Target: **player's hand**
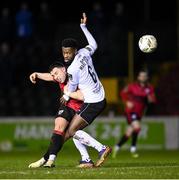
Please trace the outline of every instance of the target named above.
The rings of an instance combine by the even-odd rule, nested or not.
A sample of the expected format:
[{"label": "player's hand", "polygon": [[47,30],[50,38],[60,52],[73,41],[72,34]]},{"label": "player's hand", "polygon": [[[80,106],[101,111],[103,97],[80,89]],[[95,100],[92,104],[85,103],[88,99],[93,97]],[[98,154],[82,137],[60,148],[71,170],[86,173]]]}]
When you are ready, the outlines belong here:
[{"label": "player's hand", "polygon": [[36,83],[37,73],[35,72],[31,74],[29,78],[30,78],[30,80],[34,85]]},{"label": "player's hand", "polygon": [[85,24],[86,26],[87,21],[87,17],[85,13],[82,14],[83,18],[81,18],[81,24]]},{"label": "player's hand", "polygon": [[126,104],[127,108],[132,109],[134,107],[134,103],[130,101],[127,101]]},{"label": "player's hand", "polygon": [[60,99],[60,103],[64,105],[68,102],[64,99],[63,95]]},{"label": "player's hand", "polygon": [[156,101],[155,95],[148,95],[147,97],[148,103],[155,103]]}]

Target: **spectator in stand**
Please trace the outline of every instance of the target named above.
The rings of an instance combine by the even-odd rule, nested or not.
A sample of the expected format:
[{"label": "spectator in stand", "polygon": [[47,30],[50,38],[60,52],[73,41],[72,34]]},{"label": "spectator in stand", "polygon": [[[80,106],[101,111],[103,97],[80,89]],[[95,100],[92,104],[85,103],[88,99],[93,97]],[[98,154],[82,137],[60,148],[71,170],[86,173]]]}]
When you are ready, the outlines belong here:
[{"label": "spectator in stand", "polygon": [[[99,73],[99,75],[104,75],[109,71],[108,64],[109,66],[108,61],[108,46],[106,42],[107,33],[108,31],[107,20],[105,19],[105,15],[103,5],[102,7],[102,2],[98,1],[95,1],[92,6],[92,10],[90,11],[88,21],[89,19],[89,28],[92,28],[91,29],[91,31],[97,41],[100,48],[98,50],[94,55],[95,59],[103,59],[103,63],[101,64],[95,63],[96,69]],[[94,26],[95,24],[95,28],[91,27],[90,27],[90,24]]]},{"label": "spectator in stand", "polygon": [[1,84],[0,82],[1,86],[1,90],[2,89],[8,90],[13,84],[13,67],[11,55],[10,48],[9,44],[5,42],[3,42],[0,46],[0,70]]},{"label": "spectator in stand", "polygon": [[[121,2],[117,2],[114,7],[114,13],[111,17],[111,20],[108,33],[108,48],[110,55],[110,62],[109,62],[114,76],[120,75],[121,76],[125,76],[127,75],[127,71],[128,67],[126,56],[127,58],[127,33],[125,32],[128,32],[126,25],[127,20],[126,22],[124,11],[124,6]],[[117,66],[116,64],[117,62]]]},{"label": "spectator in stand", "polygon": [[9,42],[12,41],[13,35],[13,23],[12,19],[10,15],[10,11],[9,8],[3,8],[1,12],[0,23],[0,40],[1,42],[5,41]]},{"label": "spectator in stand", "polygon": [[47,2],[41,2],[40,5],[40,9],[39,13],[37,17],[37,25],[36,29],[38,38],[40,38],[42,40],[49,40],[53,35],[52,31],[54,30],[54,26],[53,19],[51,12],[49,8],[49,6]]},{"label": "spectator in stand", "polygon": [[27,3],[23,2],[21,5],[21,6],[20,10],[16,13],[16,27],[17,37],[20,38],[25,39],[31,37],[32,35],[33,30],[32,25],[32,13],[28,8],[28,7]]},{"label": "spectator in stand", "polygon": [[89,20],[90,24],[96,25],[95,26],[95,28],[93,28],[92,33],[95,34],[96,38],[99,44],[101,40],[105,29],[104,27],[105,21],[104,13],[100,2],[94,2],[92,11],[91,12],[89,15]]}]

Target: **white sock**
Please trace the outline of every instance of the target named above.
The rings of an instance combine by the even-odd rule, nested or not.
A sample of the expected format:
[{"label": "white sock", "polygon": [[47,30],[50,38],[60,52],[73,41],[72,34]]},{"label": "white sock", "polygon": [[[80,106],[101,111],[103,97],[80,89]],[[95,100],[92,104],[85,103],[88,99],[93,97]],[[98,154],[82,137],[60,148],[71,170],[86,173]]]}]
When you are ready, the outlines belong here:
[{"label": "white sock", "polygon": [[85,145],[84,145],[78,140],[74,138],[73,137],[73,141],[76,147],[80,153],[81,155],[81,157],[83,161],[90,160],[90,158],[86,148]]},{"label": "white sock", "polygon": [[94,148],[99,152],[104,148],[105,148],[105,146],[96,140],[88,134],[85,132],[81,130],[78,130],[73,137],[78,140],[83,144]]},{"label": "white sock", "polygon": [[48,160],[54,161],[56,157],[56,155],[52,154],[50,156],[49,154],[49,159]]},{"label": "white sock", "polygon": [[130,151],[131,153],[135,153],[136,151],[136,146],[131,146]]},{"label": "white sock", "polygon": [[115,145],[114,148],[115,151],[119,151],[120,147],[121,146]]}]

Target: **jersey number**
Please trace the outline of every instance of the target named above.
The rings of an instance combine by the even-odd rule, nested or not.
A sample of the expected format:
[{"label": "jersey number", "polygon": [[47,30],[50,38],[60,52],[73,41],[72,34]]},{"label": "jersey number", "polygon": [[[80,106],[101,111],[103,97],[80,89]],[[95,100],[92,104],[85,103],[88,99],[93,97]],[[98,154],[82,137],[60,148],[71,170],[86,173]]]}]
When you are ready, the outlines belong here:
[{"label": "jersey number", "polygon": [[95,74],[92,69],[91,66],[88,66],[88,71],[94,83],[98,82],[97,81],[96,75]]}]

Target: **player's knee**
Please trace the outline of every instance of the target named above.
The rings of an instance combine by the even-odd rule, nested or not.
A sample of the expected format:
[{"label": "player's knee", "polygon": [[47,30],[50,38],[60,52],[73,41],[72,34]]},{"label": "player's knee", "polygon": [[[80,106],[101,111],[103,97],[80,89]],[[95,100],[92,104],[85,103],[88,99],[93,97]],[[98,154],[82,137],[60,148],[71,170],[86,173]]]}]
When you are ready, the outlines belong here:
[{"label": "player's knee", "polygon": [[125,135],[126,137],[130,137],[132,135],[132,131],[133,131],[132,127],[129,126],[126,131]]},{"label": "player's knee", "polygon": [[132,134],[132,132],[126,132],[125,135],[128,139]]},{"label": "player's knee", "polygon": [[64,134],[64,128],[60,126],[55,126],[54,129],[56,131],[63,132]]},{"label": "player's knee", "polygon": [[59,131],[60,131],[64,132],[68,124],[67,122],[62,119],[58,118],[56,118],[55,121],[55,125],[54,130]]},{"label": "player's knee", "polygon": [[56,122],[54,128],[54,130],[59,131],[63,131],[64,132],[65,127],[60,124],[61,123]]},{"label": "player's knee", "polygon": [[132,135],[132,131],[126,131],[125,136],[128,138]]},{"label": "player's knee", "polygon": [[142,130],[141,129],[140,127],[134,127],[133,132],[138,133]]}]

